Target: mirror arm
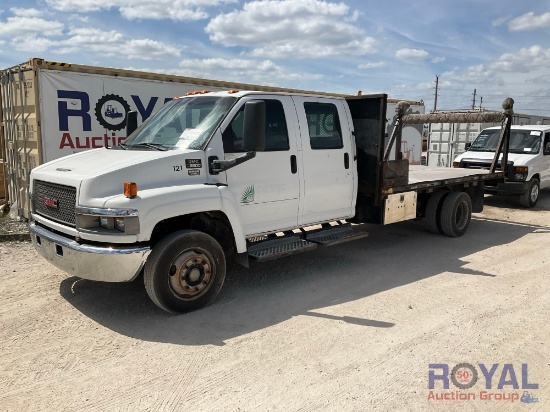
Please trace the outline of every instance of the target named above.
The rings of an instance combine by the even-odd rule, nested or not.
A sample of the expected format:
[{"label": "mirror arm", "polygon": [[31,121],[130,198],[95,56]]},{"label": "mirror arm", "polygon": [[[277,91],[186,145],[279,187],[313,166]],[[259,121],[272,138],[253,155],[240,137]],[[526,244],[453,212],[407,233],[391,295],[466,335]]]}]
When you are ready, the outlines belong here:
[{"label": "mirror arm", "polygon": [[209,170],[210,174],[216,175],[222,172],[234,167],[247,161],[255,157],[257,152],[252,151],[246,153],[231,160],[218,160],[216,159],[211,162],[209,166]]}]

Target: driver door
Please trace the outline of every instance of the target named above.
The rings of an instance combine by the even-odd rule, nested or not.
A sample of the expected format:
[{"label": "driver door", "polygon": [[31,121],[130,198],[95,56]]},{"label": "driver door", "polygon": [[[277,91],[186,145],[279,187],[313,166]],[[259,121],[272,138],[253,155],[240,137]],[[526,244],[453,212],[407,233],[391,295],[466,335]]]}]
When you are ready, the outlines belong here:
[{"label": "driver door", "polygon": [[265,135],[266,143],[265,152],[256,152],[256,157],[226,171],[228,187],[236,201],[246,236],[250,236],[297,227],[300,186],[300,175],[297,163],[297,145],[296,136],[299,136],[295,109],[291,98],[287,96],[274,96],[264,99],[259,95],[242,98],[241,105],[222,134],[222,138],[226,161],[243,154],[243,132],[244,102],[251,100],[264,100],[266,104],[266,116]]}]

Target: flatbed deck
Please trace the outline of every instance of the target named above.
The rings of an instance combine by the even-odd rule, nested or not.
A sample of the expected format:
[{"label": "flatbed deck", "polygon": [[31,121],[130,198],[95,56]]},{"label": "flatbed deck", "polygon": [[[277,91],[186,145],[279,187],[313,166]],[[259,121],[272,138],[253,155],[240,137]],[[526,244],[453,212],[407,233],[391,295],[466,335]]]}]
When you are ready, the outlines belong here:
[{"label": "flatbed deck", "polygon": [[492,173],[488,170],[478,169],[435,167],[416,165],[409,165],[409,175],[408,184],[398,185],[382,188],[382,193],[387,194],[404,192],[409,191],[420,191],[425,190],[429,191],[440,186],[463,183],[466,185],[475,184],[478,182],[488,180],[504,180],[504,173],[500,171]]}]

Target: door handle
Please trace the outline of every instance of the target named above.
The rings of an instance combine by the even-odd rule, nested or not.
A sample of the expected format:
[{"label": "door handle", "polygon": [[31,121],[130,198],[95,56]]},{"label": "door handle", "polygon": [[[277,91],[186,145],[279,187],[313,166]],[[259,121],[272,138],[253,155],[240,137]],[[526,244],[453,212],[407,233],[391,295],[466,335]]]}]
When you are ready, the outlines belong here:
[{"label": "door handle", "polygon": [[349,155],[346,151],[346,153],[344,153],[344,163],[345,169],[349,169]]},{"label": "door handle", "polygon": [[297,162],[296,155],[291,155],[290,159],[291,167],[291,172],[292,174],[296,174],[297,172]]}]

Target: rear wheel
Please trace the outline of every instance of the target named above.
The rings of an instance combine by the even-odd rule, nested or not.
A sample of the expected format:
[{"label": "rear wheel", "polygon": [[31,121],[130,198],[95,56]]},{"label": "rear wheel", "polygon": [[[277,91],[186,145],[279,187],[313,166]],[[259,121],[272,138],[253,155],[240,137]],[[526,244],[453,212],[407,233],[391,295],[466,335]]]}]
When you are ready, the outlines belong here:
[{"label": "rear wheel", "polygon": [[451,192],[444,200],[441,211],[441,227],[444,235],[452,237],[461,237],[467,230],[471,219],[472,205],[470,197],[467,193],[461,192]]},{"label": "rear wheel", "polygon": [[540,181],[536,178],[532,178],[529,183],[527,192],[520,196],[520,204],[524,207],[530,208],[535,206],[538,201],[540,193]]},{"label": "rear wheel", "polygon": [[443,234],[440,221],[441,209],[443,201],[448,194],[448,191],[441,190],[431,194],[426,207],[425,216],[428,228],[432,233],[439,234]]},{"label": "rear wheel", "polygon": [[160,241],[153,249],[145,265],[144,272],[144,280],[146,291],[155,304],[166,311],[174,313],[182,313],[191,311],[207,305],[214,300],[221,288],[225,279],[226,267],[224,252],[218,242],[210,236],[202,232],[187,230],[171,233]]}]

